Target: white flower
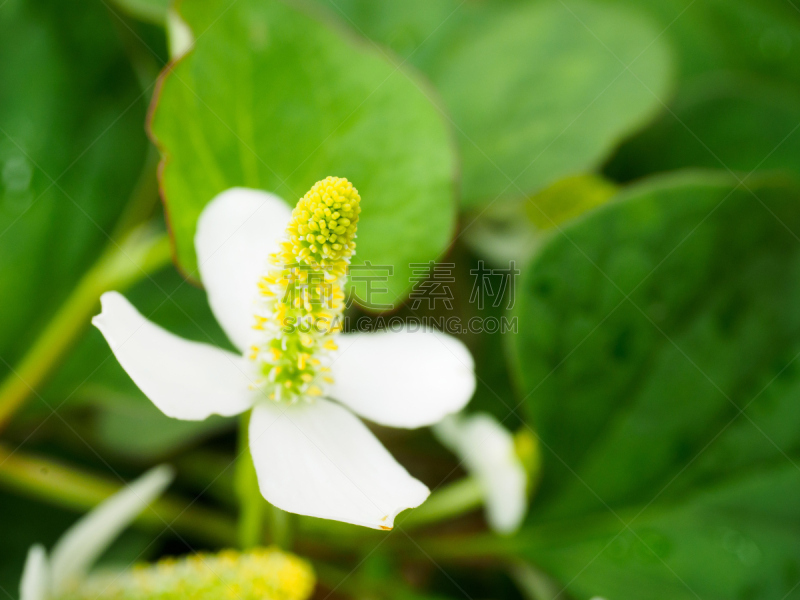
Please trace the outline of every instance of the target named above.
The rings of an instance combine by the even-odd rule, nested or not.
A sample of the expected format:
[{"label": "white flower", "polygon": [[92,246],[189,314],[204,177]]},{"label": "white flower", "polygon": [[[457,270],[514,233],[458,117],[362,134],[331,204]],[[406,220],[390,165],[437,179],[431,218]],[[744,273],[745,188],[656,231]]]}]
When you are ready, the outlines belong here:
[{"label": "white flower", "polygon": [[[117,292],[102,297],[102,313],[92,320],[105,336],[119,362],[145,394],[168,416],[185,420],[202,420],[212,414],[231,416],[252,409],[249,428],[250,448],[262,493],[269,502],[285,511],[389,530],[398,512],[420,505],[430,493],[427,487],[407,473],[353,413],[384,426],[414,428],[433,424],[466,405],[475,388],[473,361],[467,349],[456,339],[435,331],[340,334],[336,319],[342,313],[346,267],[353,252],[360,198],[348,180],[329,178],[316,184],[292,212],[280,198],[262,191],[233,188],[215,197],[199,217],[195,243],[201,277],[215,316],[240,354],[179,338],[148,321]],[[287,321],[296,318],[306,325],[329,319],[327,328],[286,329]],[[302,263],[311,273],[286,267],[292,263]],[[319,302],[322,293],[333,297]],[[311,275],[321,277],[316,286]]]},{"label": "white flower", "polygon": [[500,425],[493,416],[482,413],[467,415],[452,415],[433,427],[437,438],[462,460],[467,471],[479,480],[483,492],[487,521],[493,530],[502,533],[514,532],[521,524],[527,509],[527,497],[528,479],[526,470],[516,451],[512,434]]},{"label": "white flower", "polygon": [[59,539],[48,558],[46,551],[41,545],[35,545],[30,549],[25,565],[20,586],[20,600],[46,600],[59,597],[63,592],[85,576],[92,565],[102,553],[131,521],[168,487],[173,478],[172,469],[163,465],[152,469],[117,493],[106,500],[84,516]]}]

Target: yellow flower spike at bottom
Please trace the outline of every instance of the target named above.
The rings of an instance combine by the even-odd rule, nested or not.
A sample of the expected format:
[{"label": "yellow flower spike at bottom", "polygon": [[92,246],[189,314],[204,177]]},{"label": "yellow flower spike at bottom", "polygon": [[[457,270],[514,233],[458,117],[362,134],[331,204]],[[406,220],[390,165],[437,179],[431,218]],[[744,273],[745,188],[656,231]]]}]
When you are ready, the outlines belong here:
[{"label": "yellow flower spike at bottom", "polygon": [[294,403],[301,400],[310,401],[323,394],[332,382],[330,377],[322,377],[322,369],[337,348],[331,336],[341,331],[341,318],[347,269],[356,247],[355,240],[360,210],[360,196],[348,179],[329,177],[316,183],[295,207],[278,252],[272,255],[259,284],[262,294],[252,328],[265,332],[258,347],[249,357],[257,365],[257,381],[255,387],[262,390],[267,398]]},{"label": "yellow flower spike at bottom", "polygon": [[178,559],[168,558],[151,565],[138,566],[126,572],[93,575],[83,581],[78,587],[57,600],[202,600],[306,600],[313,591],[315,580],[311,567],[303,560],[273,549],[256,549],[246,552],[228,550],[215,554],[198,554]]}]

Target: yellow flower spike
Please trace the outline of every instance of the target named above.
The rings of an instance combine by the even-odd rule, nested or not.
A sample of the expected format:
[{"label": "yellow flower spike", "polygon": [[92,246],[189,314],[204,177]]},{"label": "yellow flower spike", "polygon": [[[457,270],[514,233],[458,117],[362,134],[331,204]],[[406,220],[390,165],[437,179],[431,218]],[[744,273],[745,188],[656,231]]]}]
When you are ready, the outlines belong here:
[{"label": "yellow flower spike", "polygon": [[312,593],[316,581],[309,565],[297,557],[272,549],[255,549],[247,552],[224,551],[219,554],[200,554],[178,559],[165,559],[153,565],[139,566],[126,572],[92,576],[81,582],[79,586],[62,595],[59,600],[183,600],[216,600],[229,597],[238,600],[306,600]]},{"label": "yellow flower spike", "polygon": [[[329,177],[316,183],[298,203],[293,211],[288,230],[302,231],[306,227],[310,232],[303,238],[298,237],[296,243],[284,242],[281,246],[283,264],[290,264],[300,257],[303,249],[309,250],[299,262],[309,266],[331,266],[339,261],[348,259],[353,255],[354,245],[350,245],[355,238],[360,209],[360,197],[357,191],[346,178]],[[328,254],[323,256],[322,247],[334,235],[338,236],[334,239],[342,246],[338,251],[334,250],[332,244],[328,244]],[[334,211],[329,210],[331,206],[335,207]]]},{"label": "yellow flower spike", "polygon": [[339,348],[328,335],[341,331],[340,318],[344,307],[346,272],[356,247],[355,241],[360,209],[360,196],[351,183],[343,178],[329,177],[316,183],[299,201],[293,211],[283,239],[277,252],[271,256],[268,271],[259,281],[261,298],[254,328],[265,332],[258,353],[253,352],[250,357],[259,367],[258,386],[268,398],[292,403],[301,400],[311,401],[314,397],[322,396],[333,381],[330,376],[322,376],[322,370],[330,361],[330,353]]}]

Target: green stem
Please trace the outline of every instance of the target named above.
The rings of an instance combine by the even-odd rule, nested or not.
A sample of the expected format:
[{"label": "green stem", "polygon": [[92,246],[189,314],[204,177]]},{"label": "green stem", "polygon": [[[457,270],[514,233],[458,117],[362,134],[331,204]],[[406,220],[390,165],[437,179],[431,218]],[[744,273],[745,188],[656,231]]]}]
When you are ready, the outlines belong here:
[{"label": "green stem", "polygon": [[116,239],[126,232],[131,231],[135,227],[149,220],[153,215],[160,202],[159,191],[159,186],[157,174],[160,157],[158,151],[153,145],[149,145],[142,170],[112,233],[112,238]]},{"label": "green stem", "polygon": [[169,264],[171,257],[169,240],[166,234],[156,231],[150,226],[141,226],[129,233],[120,244],[109,248],[92,268],[87,272],[20,362],[0,385],[0,431],[4,428],[13,415],[37,389],[86,326],[97,309],[98,299],[103,292],[113,289],[124,289]]},{"label": "green stem", "polygon": [[[190,481],[197,489],[203,489],[216,500],[227,506],[237,506],[240,502],[236,480],[237,469],[227,469],[230,461],[227,456],[212,452],[200,450],[176,458],[173,462],[180,472],[182,481]],[[320,520],[292,515],[264,501],[270,543],[284,549],[290,549],[292,540],[293,526],[299,519],[309,519],[315,522]],[[213,464],[213,469],[207,466]],[[256,483],[251,479],[251,484]]]},{"label": "green stem", "polygon": [[411,558],[415,558],[423,561],[432,559],[443,564],[454,564],[475,561],[495,561],[506,562],[520,555],[527,547],[523,536],[505,537],[490,533],[476,534],[461,534],[420,537],[398,549],[398,553]]},{"label": "green stem", "polygon": [[412,510],[400,523],[403,529],[409,529],[452,519],[472,511],[479,507],[483,504],[483,491],[477,479],[472,477],[466,477],[455,482],[448,484],[433,492],[427,500],[420,506]]},{"label": "green stem", "polygon": [[521,561],[513,561],[505,568],[516,584],[518,589],[527,600],[556,600],[562,595],[563,589],[561,585],[553,580],[546,574],[527,562]]},{"label": "green stem", "polygon": [[240,548],[246,549],[262,545],[264,538],[264,520],[267,504],[260,492],[256,473],[249,447],[248,431],[250,416],[249,411],[241,415],[238,438],[238,457],[236,463],[235,484],[237,496],[239,501],[238,540]]},{"label": "green stem", "polygon": [[[9,489],[51,504],[74,510],[87,511],[121,489],[122,484],[61,463],[16,451],[0,446],[0,485]],[[143,528],[160,531],[167,527],[179,533],[212,545],[232,546],[236,541],[235,525],[232,519],[223,514],[174,497],[165,496],[155,502],[139,516],[135,523]]]},{"label": "green stem", "polygon": [[288,513],[268,503],[269,514],[270,538],[271,543],[280,548],[285,549],[289,549],[291,545],[291,515]]}]

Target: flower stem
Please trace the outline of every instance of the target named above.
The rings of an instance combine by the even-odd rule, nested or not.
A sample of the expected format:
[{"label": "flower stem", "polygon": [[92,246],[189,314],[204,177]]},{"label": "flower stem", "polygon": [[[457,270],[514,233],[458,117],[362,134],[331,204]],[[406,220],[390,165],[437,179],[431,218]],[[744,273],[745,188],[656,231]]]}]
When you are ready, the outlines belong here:
[{"label": "flower stem", "polygon": [[109,248],[83,277],[67,299],[19,363],[0,385],[0,431],[4,428],[10,419],[32,395],[37,394],[37,389],[86,326],[96,309],[99,297],[102,293],[111,289],[124,289],[170,263],[171,253],[168,236],[149,225],[142,225],[131,231],[121,242]]},{"label": "flower stem", "polygon": [[274,505],[268,504],[270,521],[269,520],[270,530],[270,542],[274,545],[282,549],[289,549],[291,544],[291,515]]},{"label": "flower stem", "polygon": [[[0,445],[0,485],[33,498],[69,509],[85,511],[92,508],[121,489],[122,484],[71,466],[51,460],[12,450]],[[233,545],[235,541],[235,525],[232,519],[223,514],[174,497],[164,496],[155,502],[137,518],[136,524],[150,530],[162,530],[167,527],[180,533],[213,545]]]},{"label": "flower stem", "polygon": [[238,438],[238,457],[236,461],[235,486],[239,502],[238,541],[241,548],[246,549],[262,545],[264,540],[264,521],[267,504],[260,492],[256,473],[249,447],[248,431],[251,412],[247,411],[241,415]]}]

